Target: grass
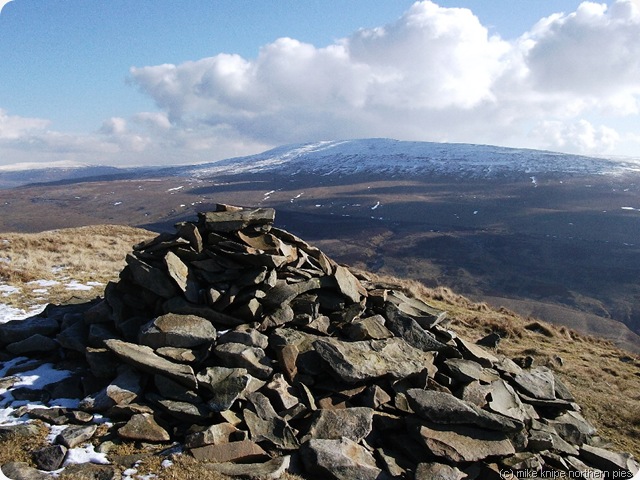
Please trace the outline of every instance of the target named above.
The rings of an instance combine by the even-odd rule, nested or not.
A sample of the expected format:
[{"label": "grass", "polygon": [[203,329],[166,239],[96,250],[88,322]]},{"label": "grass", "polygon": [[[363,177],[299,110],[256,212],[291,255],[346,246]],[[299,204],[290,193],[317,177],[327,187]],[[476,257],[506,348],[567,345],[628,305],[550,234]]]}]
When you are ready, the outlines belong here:
[{"label": "grass", "polygon": [[[435,307],[449,312],[450,328],[465,338],[476,340],[494,331],[502,337],[496,351],[510,358],[533,356],[535,365],[548,365],[568,386],[582,407],[584,416],[598,429],[601,436],[611,443],[612,449],[631,453],[640,459],[640,357],[615,347],[611,342],[583,335],[565,327],[555,326],[536,319],[522,317],[505,308],[494,309],[483,303],[476,303],[444,287],[428,288],[416,281],[379,276],[381,281],[397,285],[414,296],[425,299]],[[101,226],[68,229],[36,234],[0,234],[0,258],[10,258],[10,263],[0,263],[0,276],[24,290],[15,306],[23,307],[40,301],[24,282],[40,279],[60,280],[62,274],[82,282],[95,281],[103,283],[118,276],[125,255],[135,243],[154,235],[148,231],[118,226]],[[140,475],[154,472],[159,480],[221,480],[227,478],[210,470],[186,454],[170,457],[174,465],[165,468],[161,467],[162,457],[152,454],[143,458],[136,468]],[[21,460],[31,462],[31,452],[39,442],[25,442],[16,437],[0,441],[0,462]],[[116,447],[115,454],[129,455],[141,452],[137,444],[123,443]],[[69,296],[69,290],[51,288],[47,301],[58,302]],[[61,474],[61,480],[76,480],[74,474]],[[301,480],[297,475],[286,475],[285,480]],[[0,297],[0,302],[13,301],[13,296]],[[93,297],[102,293],[99,289],[89,294]]]},{"label": "grass", "polygon": [[[105,284],[110,280],[117,279],[118,273],[124,265],[124,257],[131,249],[132,245],[155,235],[146,230],[123,226],[102,225],[47,231],[33,234],[13,233],[0,233],[0,282],[19,288],[19,292],[12,294],[0,294],[0,302],[15,308],[27,308],[31,306],[46,303],[61,303],[72,297],[89,298],[101,295]],[[96,283],[92,290],[73,290],[69,285],[72,281],[85,285],[90,282]],[[44,286],[41,281],[58,282]]]}]

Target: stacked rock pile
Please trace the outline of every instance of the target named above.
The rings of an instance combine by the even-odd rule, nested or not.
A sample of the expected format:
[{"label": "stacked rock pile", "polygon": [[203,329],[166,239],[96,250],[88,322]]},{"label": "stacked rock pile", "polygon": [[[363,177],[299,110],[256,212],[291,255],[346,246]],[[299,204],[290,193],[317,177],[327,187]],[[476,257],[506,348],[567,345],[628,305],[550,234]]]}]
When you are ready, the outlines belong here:
[{"label": "stacked rock pile", "polygon": [[[118,282],[107,285],[103,299],[86,304],[47,308],[40,316],[0,325],[0,347],[9,355],[61,357],[79,368],[76,375],[40,391],[11,388],[11,378],[1,380],[14,398],[42,399],[73,396],[81,399],[78,408],[42,408],[19,412],[52,424],[68,424],[52,445],[35,454],[40,469],[53,470],[61,465],[68,449],[91,439],[96,430],[92,414],[100,413],[113,421],[113,437],[144,442],[179,442],[185,450],[212,469],[231,475],[276,478],[288,468],[308,478],[361,479],[492,479],[505,478],[505,472],[562,472],[575,476],[611,472],[629,479],[639,468],[629,455],[609,451],[586,420],[568,389],[547,367],[525,368],[449,331],[446,314],[394,286],[381,284],[365,273],[354,274],[296,236],[273,226],[274,210],[219,206],[217,211],[199,214],[199,221],[178,224],[176,234],[164,234],[133,248]],[[8,476],[14,464],[2,468]]]}]

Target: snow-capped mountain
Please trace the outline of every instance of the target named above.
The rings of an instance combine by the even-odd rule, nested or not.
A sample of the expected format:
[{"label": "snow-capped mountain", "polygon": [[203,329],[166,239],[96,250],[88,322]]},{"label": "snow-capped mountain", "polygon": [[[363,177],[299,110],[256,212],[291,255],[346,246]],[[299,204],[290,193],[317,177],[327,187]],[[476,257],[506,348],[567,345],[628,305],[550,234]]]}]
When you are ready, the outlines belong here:
[{"label": "snow-capped mountain", "polygon": [[256,173],[263,172],[330,174],[375,173],[388,174],[437,173],[476,177],[490,177],[518,173],[534,174],[549,173],[584,174],[613,174],[628,171],[640,171],[640,161],[599,158],[536,150],[511,148],[483,145],[401,141],[389,139],[357,139],[359,140],[329,141],[283,146],[255,155],[235,158],[186,168],[183,172],[198,178],[218,174]]}]

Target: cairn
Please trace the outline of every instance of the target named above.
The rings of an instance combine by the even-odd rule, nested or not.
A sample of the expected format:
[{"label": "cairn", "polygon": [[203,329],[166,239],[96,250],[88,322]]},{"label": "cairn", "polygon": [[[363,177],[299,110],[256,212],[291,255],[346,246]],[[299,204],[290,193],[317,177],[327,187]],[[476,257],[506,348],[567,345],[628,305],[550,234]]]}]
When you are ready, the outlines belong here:
[{"label": "cairn", "polygon": [[[639,468],[630,455],[609,451],[580,412],[580,407],[565,385],[546,367],[525,368],[447,330],[448,315],[392,285],[382,284],[366,273],[353,273],[301,239],[273,225],[275,210],[266,208],[250,209],[220,205],[216,211],[199,214],[199,221],[177,224],[175,234],[162,234],[133,248],[118,281],[107,285],[102,299],[80,305],[48,306],[41,315],[0,325],[0,347],[7,355],[65,359],[77,367],[75,375],[39,391],[11,388],[9,377],[1,380],[12,397],[48,400],[68,396],[82,399],[78,408],[42,408],[19,412],[55,425],[68,424],[52,445],[34,454],[40,470],[56,470],[63,463],[67,450],[93,438],[97,427],[92,416],[97,413],[112,420],[112,436],[131,441],[175,443],[212,469],[228,475],[276,478],[289,468],[307,478],[358,479],[501,479],[508,472],[560,472],[568,476],[608,474],[629,479]],[[7,476],[16,465],[4,465]]]}]

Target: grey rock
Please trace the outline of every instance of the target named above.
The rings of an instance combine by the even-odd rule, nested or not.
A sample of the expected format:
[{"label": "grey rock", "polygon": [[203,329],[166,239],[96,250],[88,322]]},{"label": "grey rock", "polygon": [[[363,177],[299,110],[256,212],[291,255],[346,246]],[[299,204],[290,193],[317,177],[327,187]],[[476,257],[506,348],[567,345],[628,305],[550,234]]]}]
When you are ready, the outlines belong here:
[{"label": "grey rock", "polygon": [[386,327],[397,336],[403,339],[412,346],[423,351],[446,351],[451,353],[452,348],[436,339],[434,335],[420,326],[415,319],[399,311],[395,305],[388,303],[385,309]]},{"label": "grey rock", "polygon": [[349,439],[343,438],[338,440],[318,439],[312,439],[301,447],[301,456],[307,471],[313,475],[317,475],[321,478],[337,480],[381,480],[390,478],[376,465],[375,459],[366,449]]},{"label": "grey rock", "polygon": [[200,403],[193,403],[167,399],[156,394],[152,393],[147,393],[144,398],[175,419],[180,421],[193,423],[207,421],[214,415],[211,409],[206,404]]},{"label": "grey rock", "polygon": [[227,476],[238,477],[245,477],[258,480],[276,480],[282,478],[289,467],[291,460],[291,455],[286,455],[277,457],[263,463],[240,464],[228,462],[224,463],[209,463],[205,465],[205,468]]},{"label": "grey rock", "polygon": [[189,268],[177,255],[170,251],[166,253],[164,258],[169,277],[172,278],[180,290],[184,293],[185,297],[188,301],[196,303],[199,299],[199,285],[194,275]]},{"label": "grey rock", "polygon": [[215,347],[214,352],[226,367],[237,368],[244,368],[252,375],[260,379],[266,379],[273,373],[273,369],[270,365],[271,361],[262,349],[254,347],[248,347],[242,344],[236,343],[226,343]]},{"label": "grey rock", "polygon": [[330,410],[322,409],[317,411],[313,422],[308,432],[309,437],[315,439],[332,439],[337,440],[344,437],[358,443],[372,432],[374,409],[363,407],[350,408],[337,410]]},{"label": "grey rock", "polygon": [[66,466],[64,471],[65,477],[81,479],[86,480],[120,480],[121,476],[118,470],[113,465],[98,465],[90,463],[83,463],[81,464],[74,464]]},{"label": "grey rock", "polygon": [[108,348],[97,348],[87,347],[85,350],[85,357],[91,371],[97,378],[112,378],[120,363],[115,355]]},{"label": "grey rock", "polygon": [[435,308],[416,298],[409,297],[397,290],[394,290],[387,295],[390,301],[397,305],[398,310],[414,318],[422,328],[429,329],[443,322],[447,317],[447,312]]},{"label": "grey rock", "polygon": [[208,306],[189,302],[184,298],[179,295],[169,299],[163,303],[162,308],[164,313],[172,313],[186,315],[193,315],[204,318],[212,322],[218,329],[220,325],[233,327],[244,324],[246,320],[229,315],[218,311]]},{"label": "grey rock", "polygon": [[348,332],[349,338],[356,341],[360,340],[383,339],[392,337],[393,333],[385,327],[385,318],[381,315],[375,315],[367,318],[353,320],[349,326]]},{"label": "grey rock", "polygon": [[209,346],[204,346],[204,347],[195,349],[172,347],[160,347],[155,349],[155,353],[169,360],[180,363],[195,364],[199,364],[207,358],[209,350]]},{"label": "grey rock", "polygon": [[2,473],[10,479],[13,480],[50,480],[50,475],[42,472],[24,462],[10,462],[1,466]]},{"label": "grey rock", "polygon": [[269,340],[267,336],[252,328],[243,328],[241,327],[228,332],[220,336],[217,342],[218,346],[225,343],[237,343],[263,349],[267,348]]},{"label": "grey rock", "polygon": [[333,276],[338,286],[339,291],[353,303],[359,303],[362,297],[366,295],[366,290],[355,276],[345,267],[337,265]]},{"label": "grey rock", "polygon": [[422,425],[417,427],[417,436],[423,443],[431,454],[451,462],[475,462],[491,456],[505,456],[515,454],[515,448],[504,433],[461,426],[442,425],[438,426],[433,425],[429,426]]},{"label": "grey rock", "polygon": [[88,343],[89,326],[80,321],[62,329],[60,333],[56,337],[56,341],[64,348],[68,350],[73,350],[80,353],[84,353]]},{"label": "grey rock", "polygon": [[602,448],[592,446],[585,444],[580,447],[579,457],[589,464],[606,472],[618,472],[619,475],[622,472],[629,473],[634,476],[638,473],[639,469],[638,463],[634,461],[633,457],[629,454],[609,451]]},{"label": "grey rock", "polygon": [[56,438],[56,442],[68,448],[74,448],[92,438],[97,429],[97,425],[90,425],[86,426],[71,426],[62,431]]},{"label": "grey rock", "polygon": [[2,324],[0,331],[0,345],[5,345],[22,341],[34,335],[38,334],[49,337],[58,332],[60,327],[57,320],[50,318],[36,316],[22,320],[13,320]]},{"label": "grey rock", "polygon": [[183,315],[171,313],[157,317],[143,326],[139,335],[139,343],[155,349],[163,347],[192,348],[206,344],[215,342],[217,335],[216,329],[210,321],[204,318],[193,315]]},{"label": "grey rock", "polygon": [[156,422],[152,414],[137,414],[132,416],[130,420],[122,427],[118,429],[118,435],[122,438],[132,440],[151,442],[160,442],[169,441],[170,439],[169,433]]},{"label": "grey rock", "polygon": [[449,372],[449,376],[461,382],[468,383],[477,380],[487,383],[490,383],[499,379],[500,377],[498,373],[494,370],[486,368],[474,361],[463,359],[451,358],[444,361],[445,364]]},{"label": "grey rock", "polygon": [[51,352],[59,348],[59,344],[54,340],[48,337],[38,333],[31,336],[21,341],[12,343],[6,346],[6,350],[15,355],[26,355]]},{"label": "grey rock", "polygon": [[499,380],[490,384],[491,400],[488,405],[492,411],[523,422],[527,422],[532,418],[529,414],[516,393],[510,385],[502,380]]},{"label": "grey rock", "polygon": [[162,375],[154,375],[154,384],[161,396],[167,399],[195,404],[198,403],[203,403],[202,400],[194,390],[188,390],[182,385]]},{"label": "grey rock", "polygon": [[278,411],[287,410],[294,407],[300,403],[299,399],[295,394],[295,390],[286,380],[283,374],[279,373],[275,373],[270,381],[265,387],[264,392],[274,403]]},{"label": "grey rock", "polygon": [[245,410],[243,414],[246,425],[247,423],[252,440],[259,443],[266,442],[271,446],[286,451],[298,449],[300,445],[293,430],[284,419],[278,416],[268,416],[264,418],[250,410]]},{"label": "grey rock", "polygon": [[97,412],[103,412],[116,405],[125,405],[134,401],[142,394],[142,387],[140,374],[128,367],[122,369],[119,374],[107,387],[95,394],[85,397],[80,404],[81,408],[85,410]]},{"label": "grey rock", "polygon": [[250,378],[246,369],[240,368],[214,367],[210,367],[198,373],[197,378],[200,387],[209,391],[211,396],[208,405],[210,409],[217,412],[221,411],[228,410],[239,397],[244,394],[248,387],[250,382]]},{"label": "grey rock", "polygon": [[177,293],[177,289],[171,281],[161,269],[152,266],[131,254],[126,255],[126,261],[132,276],[136,284],[141,286],[161,297],[168,299],[174,297]]},{"label": "grey rock", "polygon": [[508,431],[523,429],[523,424],[481,409],[472,404],[459,399],[448,393],[429,390],[409,389],[406,393],[411,408],[421,417],[432,422],[450,425],[459,424],[472,425],[491,430]]},{"label": "grey rock", "polygon": [[218,463],[235,462],[242,462],[244,463],[268,460],[269,456],[258,444],[250,440],[241,440],[222,444],[212,445],[208,445],[201,447],[193,448],[189,451],[198,461]]},{"label": "grey rock", "polygon": [[195,389],[197,384],[193,369],[187,365],[177,364],[155,354],[150,347],[138,345],[114,339],[105,341],[108,348],[126,363],[147,373],[164,375],[191,389]]},{"label": "grey rock", "polygon": [[467,477],[467,475],[457,468],[445,464],[437,463],[421,463],[416,467],[415,476],[415,480],[461,480]]},{"label": "grey rock", "polygon": [[388,376],[395,379],[401,379],[413,374],[427,371],[432,375],[436,372],[433,364],[434,352],[426,352],[413,347],[400,338],[354,342],[345,342],[332,338],[318,339],[314,344],[316,351],[324,361],[328,364],[332,371],[339,379],[348,383],[352,383],[384,377]]},{"label": "grey rock", "polygon": [[516,375],[513,380],[516,385],[530,395],[538,399],[547,400],[552,400],[556,399],[555,390],[555,379],[553,373],[547,367],[538,367],[528,371],[524,371]]},{"label": "grey rock", "polygon": [[59,469],[63,463],[67,453],[67,448],[62,445],[50,445],[37,450],[33,454],[33,458],[37,466],[40,470],[51,471]]},{"label": "grey rock", "polygon": [[458,337],[454,340],[463,355],[463,358],[475,361],[485,367],[489,368],[493,368],[494,365],[499,363],[499,359],[482,347]]},{"label": "grey rock", "polygon": [[208,232],[230,232],[243,229],[251,225],[259,226],[272,224],[275,218],[275,210],[271,208],[258,208],[254,209],[226,210],[211,212],[199,213],[200,222]]},{"label": "grey rock", "polygon": [[231,441],[240,440],[234,437],[240,435],[240,431],[233,425],[227,422],[212,425],[201,431],[195,432],[190,434],[185,437],[185,447],[190,448],[202,447],[206,445],[227,443]]}]

